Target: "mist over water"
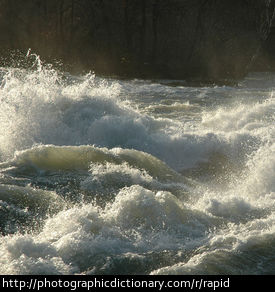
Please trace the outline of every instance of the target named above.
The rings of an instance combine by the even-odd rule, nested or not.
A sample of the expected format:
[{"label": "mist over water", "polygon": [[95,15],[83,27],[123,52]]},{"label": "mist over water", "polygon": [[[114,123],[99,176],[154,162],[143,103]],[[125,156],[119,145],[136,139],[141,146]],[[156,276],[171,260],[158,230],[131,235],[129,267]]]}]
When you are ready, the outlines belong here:
[{"label": "mist over water", "polygon": [[57,71],[48,66],[43,66],[37,59],[33,69],[0,68],[0,274],[272,274],[275,270],[275,180],[275,125],[274,75],[263,73],[250,75],[237,86],[190,87],[178,81],[157,80],[153,81],[101,78],[91,74],[75,76]]}]

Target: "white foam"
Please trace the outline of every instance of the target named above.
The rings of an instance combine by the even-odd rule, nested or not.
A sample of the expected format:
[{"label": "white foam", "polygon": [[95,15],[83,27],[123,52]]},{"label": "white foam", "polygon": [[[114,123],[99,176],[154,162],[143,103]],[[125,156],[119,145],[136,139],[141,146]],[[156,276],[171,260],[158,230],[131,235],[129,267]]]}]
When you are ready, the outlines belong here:
[{"label": "white foam", "polygon": [[155,270],[150,274],[159,275],[184,275],[189,274],[193,275],[230,274],[246,274],[255,275],[272,273],[274,267],[272,260],[274,253],[274,244],[275,240],[274,233],[274,214],[268,218],[252,220],[249,224],[228,225],[224,230],[218,231],[215,235],[211,237],[208,244],[202,248],[200,252],[196,254],[187,261]]},{"label": "white foam", "polygon": [[[257,273],[256,268],[250,268],[254,258],[260,271],[269,272],[272,266],[261,267],[270,259],[269,248],[274,241],[274,177],[275,173],[274,148],[274,97],[265,91],[261,97],[258,92],[245,88],[188,88],[183,86],[174,88],[156,83],[152,84],[141,81],[124,81],[104,80],[91,75],[76,78],[72,77],[66,79],[53,70],[46,70],[42,67],[39,71],[5,70],[0,91],[0,140],[1,170],[15,174],[26,174],[30,168],[36,169],[30,176],[68,172],[84,172],[86,177],[79,176],[80,191],[101,196],[112,194],[112,199],[100,207],[93,203],[69,206],[61,200],[62,211],[56,210],[34,234],[0,236],[0,273],[19,274],[44,273],[48,274],[87,273],[110,272],[116,261],[136,261],[136,266],[143,265],[154,274],[215,273],[240,273],[244,270]],[[25,216],[34,203],[36,210],[58,199],[56,192],[41,191],[22,184],[22,187],[2,185],[0,189],[1,208],[13,208]],[[193,172],[199,181],[192,184],[177,172],[183,170]],[[162,255],[168,251],[174,256],[172,264]],[[193,111],[193,119],[182,117],[187,109]],[[176,116],[171,115],[167,108],[176,108]],[[160,116],[153,116],[156,109],[163,111]],[[168,267],[154,268],[163,261]],[[188,192],[188,196],[181,196],[179,189]],[[252,261],[246,260],[246,254],[251,255]],[[229,97],[235,94],[233,102]],[[11,198],[6,193],[13,193]],[[255,252],[252,244],[256,244]],[[44,200],[43,206],[38,205]]]},{"label": "white foam", "polygon": [[118,255],[128,257],[129,252],[132,256],[154,251],[158,252],[168,249],[176,249],[180,246],[184,247],[184,241],[190,242],[190,237],[201,238],[210,223],[203,215],[199,223],[194,223],[193,216],[175,196],[168,192],[159,192],[155,193],[138,186],[133,186],[121,190],[117,195],[114,202],[102,209],[91,204],[75,207],[65,210],[46,220],[43,230],[38,235],[15,235],[1,238],[0,259],[0,273],[30,274],[35,273],[35,269],[41,273],[76,273],[83,272],[100,264],[106,257]]},{"label": "white foam", "polygon": [[[199,162],[207,160],[210,154],[214,152],[220,152],[230,156],[234,159],[242,145],[250,141],[255,144],[262,138],[265,125],[272,116],[273,99],[251,107],[249,113],[246,112],[245,107],[241,105],[231,111],[220,109],[215,114],[206,112],[203,117],[203,122],[194,128],[175,120],[161,119],[155,119],[134,109],[131,104],[126,105],[125,98],[131,101],[132,95],[138,93],[126,87],[130,84],[121,85],[114,81],[106,81],[99,79],[92,75],[70,81],[64,81],[55,71],[44,70],[36,72],[18,71],[9,70],[6,74],[0,93],[1,106],[0,125],[0,150],[2,161],[13,156],[15,151],[31,148],[35,144],[74,145],[94,144],[101,147],[115,147],[132,148],[150,153],[164,161],[177,170],[193,167]],[[166,88],[167,94],[172,91],[169,87],[158,85],[152,88],[158,91]],[[196,95],[198,90],[185,89],[185,95],[189,90]],[[266,116],[266,121],[262,122],[259,117]],[[236,119],[241,115],[245,115],[240,119]],[[182,94],[177,91],[173,94]],[[181,104],[186,104],[185,99]],[[236,125],[232,124],[233,120]]]}]

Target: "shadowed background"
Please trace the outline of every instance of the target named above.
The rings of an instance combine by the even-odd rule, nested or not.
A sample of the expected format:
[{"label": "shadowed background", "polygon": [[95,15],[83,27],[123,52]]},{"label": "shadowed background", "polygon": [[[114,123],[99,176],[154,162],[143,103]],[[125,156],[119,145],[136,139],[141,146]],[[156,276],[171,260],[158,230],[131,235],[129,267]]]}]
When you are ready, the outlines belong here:
[{"label": "shadowed background", "polygon": [[[99,74],[127,77],[189,79],[195,79],[215,82],[242,78],[251,70],[272,70],[273,48],[273,38],[270,32],[274,10],[275,1],[265,0],[162,0],[30,0],[23,1],[14,0],[0,0],[0,44],[2,60],[2,64],[16,63],[15,56],[21,52],[25,55],[29,48],[48,61],[59,60],[64,64],[69,64],[72,71],[93,70]],[[15,53],[10,50],[20,50]]]}]

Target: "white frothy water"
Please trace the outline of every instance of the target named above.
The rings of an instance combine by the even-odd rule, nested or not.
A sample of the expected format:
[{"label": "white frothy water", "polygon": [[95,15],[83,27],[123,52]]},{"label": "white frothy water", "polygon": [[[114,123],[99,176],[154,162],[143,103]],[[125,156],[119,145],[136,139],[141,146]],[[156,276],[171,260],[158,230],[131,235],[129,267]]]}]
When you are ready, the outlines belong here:
[{"label": "white frothy water", "polygon": [[83,76],[70,76],[39,65],[39,69],[32,71],[8,68],[1,68],[0,109],[0,232],[0,274],[211,274],[269,274],[274,272],[275,236],[274,230],[275,168],[275,102],[273,94],[274,76],[262,74],[250,76],[237,87],[202,87],[170,86],[168,82],[153,82],[138,80],[125,81],[100,78],[90,74]]}]

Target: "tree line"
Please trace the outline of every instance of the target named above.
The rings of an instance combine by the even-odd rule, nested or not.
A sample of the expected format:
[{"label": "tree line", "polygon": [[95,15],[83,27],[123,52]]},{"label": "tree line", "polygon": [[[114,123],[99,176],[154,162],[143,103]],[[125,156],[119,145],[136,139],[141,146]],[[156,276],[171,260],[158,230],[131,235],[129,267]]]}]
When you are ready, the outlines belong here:
[{"label": "tree line", "polygon": [[10,54],[10,50],[18,50],[24,54],[30,49],[47,60],[59,59],[77,69],[89,69],[106,74],[145,76],[162,76],[170,78],[202,77],[211,79],[224,78],[237,78],[245,74],[246,69],[259,50],[267,36],[274,12],[275,0],[124,0],[0,0],[0,55],[2,59]]}]

